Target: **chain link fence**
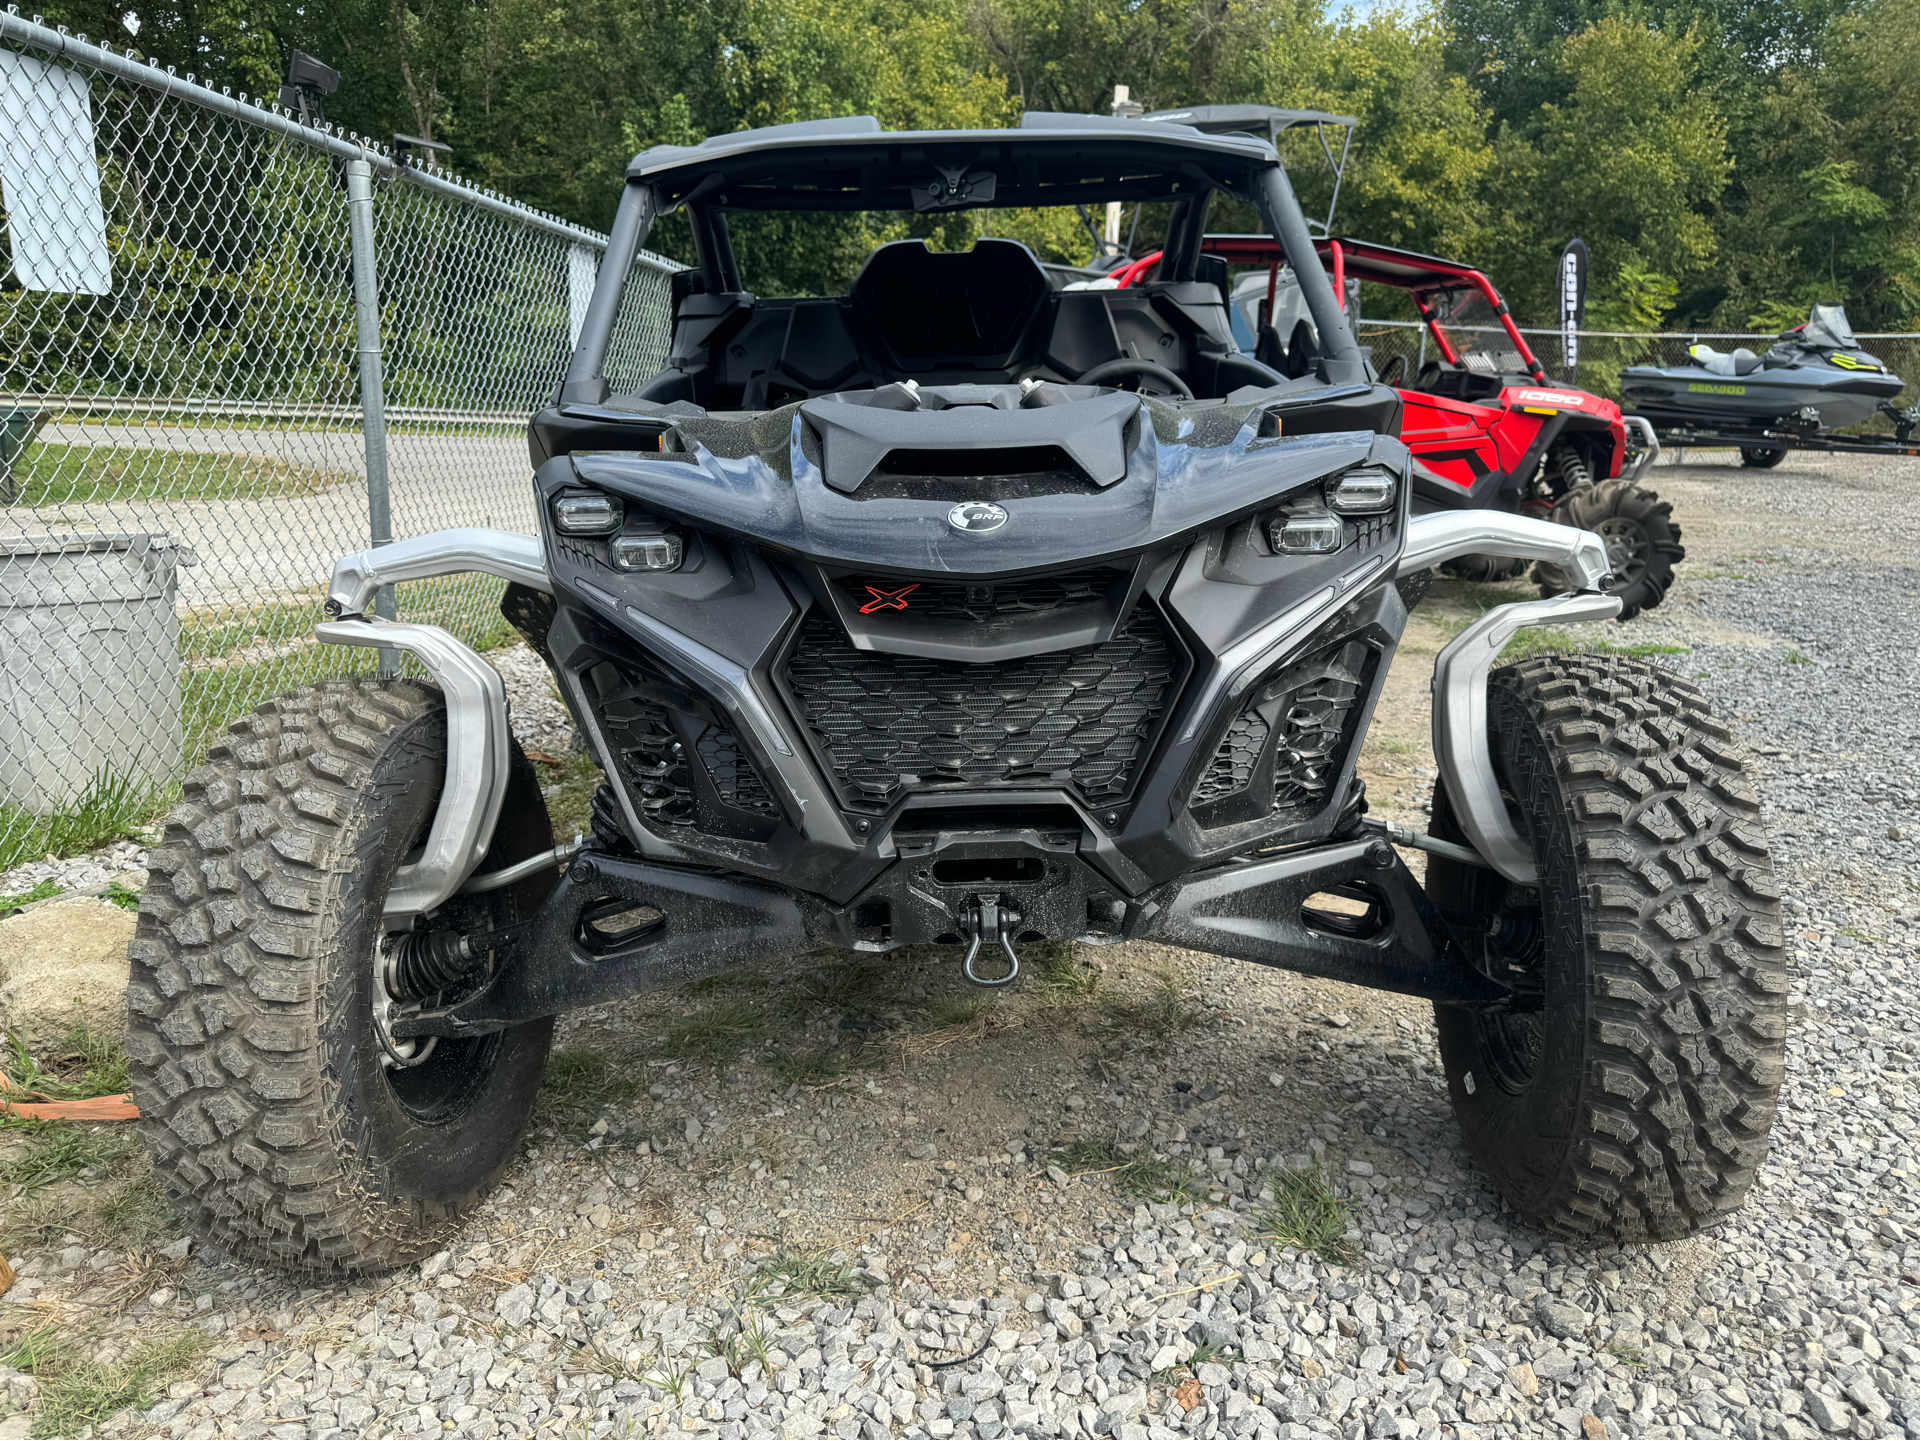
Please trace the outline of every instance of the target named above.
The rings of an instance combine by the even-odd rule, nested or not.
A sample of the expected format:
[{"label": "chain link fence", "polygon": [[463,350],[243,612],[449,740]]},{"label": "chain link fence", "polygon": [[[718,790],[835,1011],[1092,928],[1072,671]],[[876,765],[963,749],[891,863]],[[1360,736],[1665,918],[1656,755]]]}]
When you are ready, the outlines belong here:
[{"label": "chain link fence", "polygon": [[[160,809],[214,734],[264,698],[318,678],[373,666],[373,653],[318,645],[310,635],[334,559],[374,541],[463,524],[534,530],[525,420],[557,391],[605,245],[605,237],[383,154],[344,132],[301,125],[281,112],[9,13],[0,14],[0,213],[8,244],[0,279],[0,868],[100,841]],[[630,279],[611,358],[623,376],[651,374],[666,354],[670,261],[645,256]],[[396,611],[485,645],[502,637],[497,581],[461,578],[398,587]]]},{"label": "chain link fence", "polygon": [[[1578,363],[1573,382],[1586,390],[1618,401],[1620,371],[1631,366],[1679,366],[1689,362],[1689,347],[1702,342],[1724,352],[1743,346],[1759,354],[1777,341],[1777,333],[1634,333],[1581,331]],[[1404,358],[1407,377],[1414,377],[1425,360],[1440,358],[1423,323],[1363,320],[1358,328],[1361,345],[1371,346],[1373,363],[1381,368],[1396,354]],[[1915,404],[1921,371],[1921,336],[1907,332],[1857,335],[1861,349],[1879,359],[1908,383],[1895,405],[1903,409]],[[1513,355],[1513,347],[1504,330],[1448,325],[1447,332],[1459,350]],[[1563,378],[1561,330],[1520,328],[1551,381]],[[1892,422],[1880,417],[1853,430],[1892,434]]]}]

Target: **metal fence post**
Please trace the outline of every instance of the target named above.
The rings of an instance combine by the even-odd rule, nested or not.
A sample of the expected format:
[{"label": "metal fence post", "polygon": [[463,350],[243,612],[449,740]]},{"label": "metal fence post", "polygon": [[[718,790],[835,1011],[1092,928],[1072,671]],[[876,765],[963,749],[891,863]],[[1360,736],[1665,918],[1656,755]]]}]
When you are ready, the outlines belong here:
[{"label": "metal fence post", "polygon": [[[368,502],[370,544],[375,548],[392,543],[392,529],[376,253],[370,163],[363,157],[346,161],[352,265],[352,285],[356,316],[357,352]],[[392,620],[396,613],[392,587],[383,587],[375,599],[375,614]],[[398,673],[398,652],[384,647],[378,650],[379,673],[385,677]]]}]

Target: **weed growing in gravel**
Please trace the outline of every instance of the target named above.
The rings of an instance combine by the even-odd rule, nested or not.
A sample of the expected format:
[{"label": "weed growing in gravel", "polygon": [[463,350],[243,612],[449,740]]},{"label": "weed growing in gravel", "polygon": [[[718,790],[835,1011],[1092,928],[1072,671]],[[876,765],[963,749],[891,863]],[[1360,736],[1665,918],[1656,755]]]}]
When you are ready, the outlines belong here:
[{"label": "weed growing in gravel", "polygon": [[102,771],[93,778],[84,792],[67,807],[44,815],[11,805],[0,805],[0,871],[47,855],[70,856],[94,850],[126,836],[168,807],[171,787],[157,787],[135,777]]},{"label": "weed growing in gravel", "polygon": [[119,908],[132,912],[138,912],[142,889],[131,887],[117,880],[109,883],[101,894],[101,899]]},{"label": "weed growing in gravel", "polygon": [[38,883],[27,891],[0,896],[0,920],[11,915],[27,905],[52,898],[62,893],[61,887],[48,878]]},{"label": "weed growing in gravel", "polygon": [[776,1282],[783,1284],[787,1296],[812,1296],[825,1298],[863,1294],[864,1289],[852,1267],[826,1253],[806,1255],[777,1252],[758,1263],[757,1280],[761,1287]]},{"label": "weed growing in gravel", "polygon": [[1178,1034],[1194,1029],[1202,1020],[1202,1011],[1188,1002],[1183,979],[1173,971],[1162,971],[1157,975],[1145,996],[1112,996],[1104,1004],[1100,1026],[1109,1037],[1118,1038],[1129,1034],[1153,1041],[1165,1041]]},{"label": "weed growing in gravel", "polygon": [[1208,1178],[1195,1175],[1187,1162],[1182,1160],[1156,1160],[1148,1155],[1136,1159],[1134,1164],[1116,1174],[1116,1188],[1123,1197],[1144,1201],[1159,1201],[1184,1206],[1202,1199],[1208,1190]]},{"label": "weed growing in gravel", "polygon": [[1798,648],[1790,648],[1785,660],[1787,664],[1806,666],[1814,665],[1815,661],[1804,653]]},{"label": "weed growing in gravel", "polygon": [[783,1087],[795,1085],[816,1086],[839,1079],[856,1070],[865,1069],[877,1064],[877,1058],[864,1055],[859,1049],[851,1050],[835,1045],[823,1045],[812,1049],[795,1052],[779,1051],[770,1058],[770,1066],[776,1082]]},{"label": "weed growing in gravel", "polygon": [[11,1349],[0,1356],[0,1363],[33,1375],[40,1384],[40,1411],[34,1419],[34,1435],[42,1437],[70,1437],[82,1434],[123,1408],[143,1409],[154,1404],[154,1384],[187,1368],[209,1343],[209,1337],[191,1331],[143,1342],[126,1362],[106,1364],[90,1359],[83,1343],[52,1324],[22,1334]]},{"label": "weed growing in gravel", "polygon": [[927,1009],[924,1025],[926,1029],[932,1031],[952,1029],[967,1026],[979,1019],[992,1003],[989,997],[976,993],[939,997]]},{"label": "weed growing in gravel", "polygon": [[1053,1152],[1059,1165],[1071,1176],[1122,1171],[1135,1164],[1135,1158],[1123,1150],[1118,1142],[1103,1138],[1080,1138]]},{"label": "weed growing in gravel", "polygon": [[1149,1152],[1130,1152],[1117,1141],[1099,1138],[1081,1138],[1054,1152],[1058,1164],[1071,1175],[1112,1174],[1118,1192],[1124,1197],[1146,1201],[1171,1201],[1181,1205],[1200,1198],[1207,1190],[1207,1178],[1194,1175],[1186,1161],[1158,1161]]},{"label": "weed growing in gravel", "polygon": [[1072,941],[1050,941],[1032,948],[1025,960],[1030,968],[1032,990],[1042,1005],[1051,1007],[1068,1005],[1090,999],[1099,988],[1103,973],[1098,964],[1085,956]]},{"label": "weed growing in gravel", "polygon": [[1329,1263],[1351,1266],[1359,1264],[1359,1254],[1345,1238],[1353,1200],[1340,1196],[1326,1172],[1318,1166],[1302,1170],[1276,1170],[1264,1177],[1276,1200],[1260,1214],[1260,1235],[1273,1242],[1316,1254]]},{"label": "weed growing in gravel", "polygon": [[0,1165],[0,1182],[23,1186],[29,1191],[72,1177],[87,1179],[113,1172],[139,1154],[139,1142],[128,1133],[102,1126],[85,1129],[72,1124],[7,1117],[6,1128],[32,1131],[34,1139],[25,1153]]},{"label": "weed growing in gravel", "polygon": [[834,962],[805,972],[797,977],[785,1003],[797,1020],[805,1020],[809,1015],[838,1013],[866,1015],[892,996],[898,970],[868,955],[854,953]]},{"label": "weed growing in gravel", "polygon": [[1646,1364],[1641,1349],[1619,1341],[1612,1341],[1607,1348],[1608,1354],[1615,1358],[1618,1362],[1629,1367],[1644,1368]]},{"label": "weed growing in gravel", "polygon": [[678,1059],[719,1062],[730,1059],[761,1040],[766,1031],[767,1019],[759,1010],[744,1002],[734,1000],[683,1017],[671,1024],[665,1033],[667,1053]]},{"label": "weed growing in gravel", "polygon": [[117,1041],[81,1025],[68,1032],[48,1053],[46,1070],[10,1032],[6,1036],[6,1055],[0,1066],[21,1090],[41,1093],[57,1101],[119,1094],[128,1090],[128,1062]]},{"label": "weed growing in gravel", "polygon": [[575,1111],[593,1109],[629,1100],[639,1089],[639,1081],[616,1067],[601,1053],[582,1049],[569,1049],[555,1052],[549,1058],[543,1078],[543,1100],[556,1109]]}]

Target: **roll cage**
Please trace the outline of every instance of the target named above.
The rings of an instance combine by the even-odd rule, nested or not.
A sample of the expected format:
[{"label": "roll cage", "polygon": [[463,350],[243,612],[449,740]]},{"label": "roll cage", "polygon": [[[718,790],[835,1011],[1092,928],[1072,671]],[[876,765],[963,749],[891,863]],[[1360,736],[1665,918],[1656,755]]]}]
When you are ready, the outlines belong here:
[{"label": "roll cage", "polygon": [[[1407,291],[1443,358],[1452,366],[1461,366],[1461,357],[1431,300],[1436,293],[1467,288],[1480,295],[1493,311],[1534,382],[1546,384],[1546,373],[1516,326],[1506,304],[1485,274],[1468,265],[1415,252],[1342,237],[1316,238],[1314,248],[1336,294],[1342,294],[1347,277]],[[1269,291],[1263,318],[1271,313],[1280,268],[1287,260],[1273,242],[1264,236],[1214,234],[1203,237],[1203,253],[1220,257],[1231,265],[1268,266]]]},{"label": "roll cage", "polygon": [[[1175,122],[1146,127],[1132,121],[1033,112],[1015,130],[884,132],[872,117],[851,117],[720,135],[693,146],[658,146],[633,158],[580,336],[557,399],[562,406],[607,403],[610,389],[603,371],[630,268],[659,215],[684,208],[692,226],[697,263],[676,284],[675,355],[702,365],[761,309],[791,307],[781,344],[792,346],[795,327],[826,317],[803,314],[800,302],[764,302],[744,290],[728,228],[728,215],[741,211],[898,212],[915,216],[983,208],[1048,207],[1118,201],[1172,206],[1155,285],[1176,331],[1194,332],[1211,365],[1230,360],[1224,384],[1280,384],[1286,380],[1251,361],[1235,363],[1231,338],[1214,347],[1205,316],[1179,317],[1204,299],[1199,275],[1209,204],[1217,192],[1254,205],[1271,234],[1266,239],[1303,279],[1303,296],[1320,333],[1324,360],[1315,380],[1338,387],[1366,382],[1365,362],[1321,268],[1308,225],[1276,152],[1265,141],[1241,134],[1211,135]],[[832,373],[788,376],[786,389],[819,395],[854,384],[1011,377],[1011,371],[1053,354],[1010,342],[1000,352],[1008,377],[998,377],[979,355],[962,357],[959,377],[940,354],[904,355],[897,337],[857,323],[847,342],[857,361]],[[748,386],[722,388],[734,405],[750,405]],[[641,399],[670,402],[691,397],[658,393]],[[820,345],[795,345],[796,352],[818,355]]]}]

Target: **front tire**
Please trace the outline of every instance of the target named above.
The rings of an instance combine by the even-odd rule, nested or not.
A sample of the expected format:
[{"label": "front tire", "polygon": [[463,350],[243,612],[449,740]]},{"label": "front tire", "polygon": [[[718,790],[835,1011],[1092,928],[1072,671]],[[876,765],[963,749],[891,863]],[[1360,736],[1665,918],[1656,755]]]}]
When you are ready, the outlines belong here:
[{"label": "front tire", "polygon": [[[1784,1067],[1787,979],[1776,880],[1742,754],[1694,687],[1646,663],[1594,656],[1546,656],[1493,672],[1488,683],[1491,750],[1504,794],[1531,842],[1541,872],[1538,887],[1516,887],[1492,871],[1429,855],[1427,889],[1438,907],[1467,934],[1488,935],[1491,954],[1539,1008],[1496,1016],[1437,1005],[1435,1014],[1450,1097],[1468,1147],[1500,1193],[1525,1217],[1564,1236],[1625,1241],[1678,1238],[1718,1223],[1741,1206],[1764,1156]],[[1444,788],[1436,791],[1432,832],[1445,840],[1464,840]]]},{"label": "front tire", "polygon": [[[1614,574],[1608,590],[1622,599],[1619,620],[1624,621],[1659,604],[1674,581],[1674,566],[1685,557],[1680,527],[1672,519],[1672,504],[1626,480],[1618,478],[1576,487],[1557,500],[1548,520],[1600,534],[1607,547]],[[1533,574],[1543,596],[1560,595],[1574,586],[1561,568],[1537,561]]]},{"label": "front tire", "polygon": [[[553,1029],[550,1018],[484,1038],[440,1042],[417,1066],[390,1066],[373,1024],[374,958],[393,874],[430,828],[446,764],[446,715],[439,692],[409,681],[338,681],[271,701],[235,724],[190,777],[153,860],[132,949],[127,1049],[142,1132],[175,1206],[197,1235],[246,1258],[319,1275],[384,1270],[429,1254],[462,1214],[489,1194],[514,1155],[530,1116]],[[550,822],[531,765],[514,745],[509,788],[484,871],[510,864],[552,846]],[[555,881],[550,871],[510,888],[448,903],[462,927],[482,931],[529,916]]]}]

